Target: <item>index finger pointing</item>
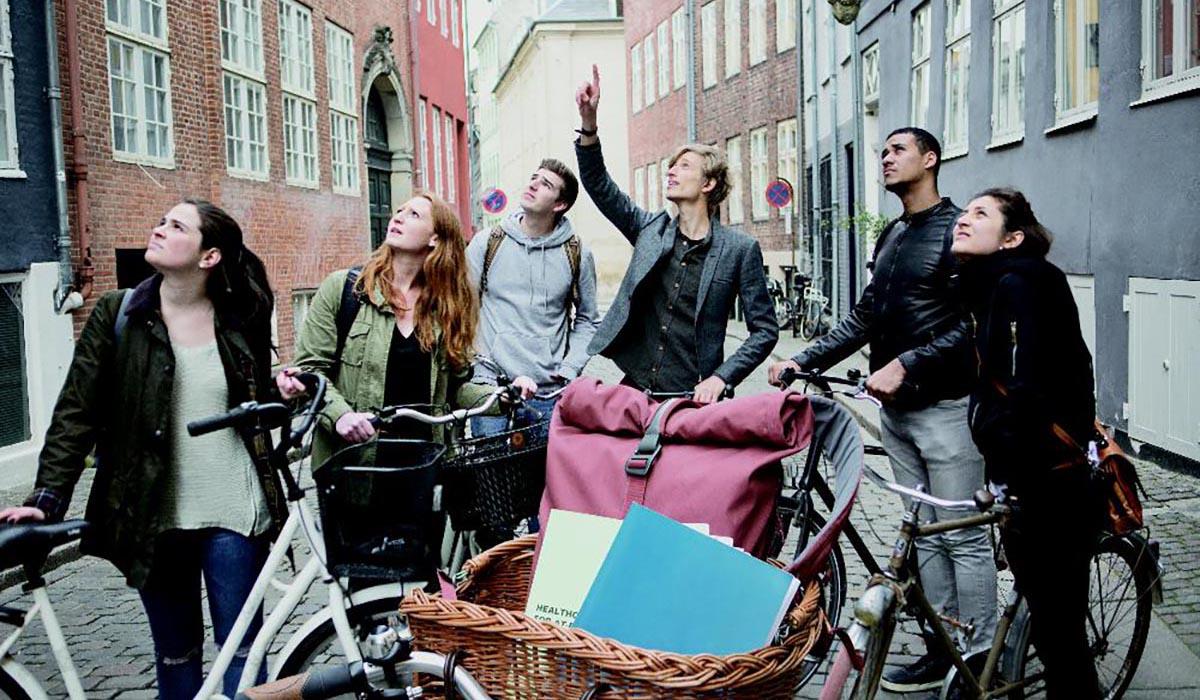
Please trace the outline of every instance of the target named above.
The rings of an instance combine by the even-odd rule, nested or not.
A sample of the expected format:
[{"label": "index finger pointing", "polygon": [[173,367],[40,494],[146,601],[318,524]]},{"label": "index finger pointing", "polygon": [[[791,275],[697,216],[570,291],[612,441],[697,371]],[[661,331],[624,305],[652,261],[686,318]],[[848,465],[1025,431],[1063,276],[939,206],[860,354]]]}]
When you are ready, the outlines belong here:
[{"label": "index finger pointing", "polygon": [[598,89],[600,81],[600,77],[597,64],[593,64],[592,68],[593,78],[593,83]]}]

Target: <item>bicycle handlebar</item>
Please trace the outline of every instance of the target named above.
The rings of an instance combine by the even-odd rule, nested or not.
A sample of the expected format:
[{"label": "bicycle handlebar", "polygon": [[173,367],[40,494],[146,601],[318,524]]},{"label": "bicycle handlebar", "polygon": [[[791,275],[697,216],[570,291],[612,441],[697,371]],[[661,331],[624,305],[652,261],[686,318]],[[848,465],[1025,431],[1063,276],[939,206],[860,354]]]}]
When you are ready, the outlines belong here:
[{"label": "bicycle handlebar", "polygon": [[[238,428],[251,426],[257,423],[268,430],[285,425],[291,416],[291,410],[287,404],[277,402],[261,403],[254,401],[248,401],[240,404],[227,412],[191,421],[186,426],[189,435],[195,437],[227,428]],[[324,377],[310,373],[301,373],[294,376],[306,386],[307,392],[312,397],[303,413],[304,419],[300,427],[292,431],[288,437],[293,440],[307,431],[315,420],[316,411],[323,402],[327,384]]]},{"label": "bicycle handlebar", "polygon": [[348,693],[355,694],[369,688],[363,663],[353,661],[350,665],[315,668],[303,673],[251,688],[237,694],[236,700],[324,700]]},{"label": "bicycle handlebar", "polygon": [[371,424],[377,428],[391,423],[397,420],[407,418],[429,425],[442,425],[455,422],[460,422],[470,418],[484,414],[489,411],[502,396],[513,391],[512,386],[501,386],[491,392],[483,404],[471,409],[457,409],[440,416],[435,416],[406,407],[386,407],[380,410],[378,414],[370,419]]}]

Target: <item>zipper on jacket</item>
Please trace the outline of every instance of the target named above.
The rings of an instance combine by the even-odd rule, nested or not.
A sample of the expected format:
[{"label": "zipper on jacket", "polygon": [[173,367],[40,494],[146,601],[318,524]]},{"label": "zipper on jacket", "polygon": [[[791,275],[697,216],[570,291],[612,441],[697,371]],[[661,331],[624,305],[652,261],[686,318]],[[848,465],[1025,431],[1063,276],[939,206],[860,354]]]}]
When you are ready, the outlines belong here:
[{"label": "zipper on jacket", "polygon": [[1009,325],[1010,327],[1010,339],[1012,347],[1011,352],[1011,372],[1010,376],[1015,380],[1016,374],[1016,361],[1018,348],[1017,333],[1017,321],[1011,321]]}]

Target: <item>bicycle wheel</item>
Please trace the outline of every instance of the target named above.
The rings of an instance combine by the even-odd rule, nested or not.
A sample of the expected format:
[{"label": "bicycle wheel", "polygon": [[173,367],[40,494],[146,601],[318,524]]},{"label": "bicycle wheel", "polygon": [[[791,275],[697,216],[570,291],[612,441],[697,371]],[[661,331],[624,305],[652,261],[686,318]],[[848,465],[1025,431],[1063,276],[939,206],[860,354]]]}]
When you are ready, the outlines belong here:
[{"label": "bicycle wheel", "polygon": [[[844,558],[839,545],[836,541],[827,560],[827,566],[819,573],[820,603],[832,627],[837,627],[847,597],[846,570]],[[817,672],[825,657],[817,657],[810,655],[805,660],[800,680],[797,685],[797,689],[807,684]],[[810,537],[814,536],[824,524],[824,520],[819,514],[813,513],[808,527]],[[793,557],[798,557],[800,553],[798,546]]]},{"label": "bicycle wheel", "polygon": [[814,301],[809,300],[804,303],[804,311],[801,323],[801,338],[806,341],[812,341],[817,337],[821,318],[821,306]]},{"label": "bicycle wheel", "polygon": [[793,305],[791,301],[785,297],[778,297],[775,301],[775,311],[777,318],[778,325],[780,330],[785,330],[792,324],[793,310]]},{"label": "bicycle wheel", "polygon": [[864,650],[864,665],[855,681],[851,695],[854,700],[871,700],[878,692],[896,624],[896,612],[893,608],[887,612],[871,632]]},{"label": "bicycle wheel", "polygon": [[[1154,581],[1156,570],[1145,539],[1135,534],[1123,537],[1103,536],[1091,563],[1089,591],[1088,635],[1103,696],[1107,700],[1115,700],[1123,695],[1134,677],[1144,651],[1149,629]],[[1028,687],[1016,690],[1009,696],[1013,700],[1043,696],[1045,688],[1041,675],[1043,668],[1030,634],[1032,620],[1024,603],[1009,633],[1011,641],[1006,646],[1003,668],[1011,681],[1034,679]]]},{"label": "bicycle wheel", "polygon": [[35,678],[22,666],[10,658],[0,663],[0,696],[14,700],[26,700],[43,699],[48,697]]}]

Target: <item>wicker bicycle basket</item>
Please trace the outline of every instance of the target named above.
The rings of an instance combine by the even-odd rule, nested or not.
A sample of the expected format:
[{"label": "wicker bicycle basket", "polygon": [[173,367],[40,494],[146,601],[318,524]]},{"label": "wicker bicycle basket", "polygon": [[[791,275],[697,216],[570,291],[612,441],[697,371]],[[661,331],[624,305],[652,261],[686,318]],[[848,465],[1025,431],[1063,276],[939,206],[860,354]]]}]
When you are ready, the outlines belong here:
[{"label": "wicker bicycle basket", "polygon": [[519,700],[577,700],[602,684],[609,690],[594,697],[646,700],[730,698],[743,700],[793,697],[805,657],[824,629],[817,582],[806,582],[785,620],[789,630],[782,642],[747,653],[727,656],[674,654],[631,647],[575,629],[541,622],[524,615],[536,536],[531,535],[493,547],[464,565],[465,579],[458,587],[458,600],[450,600],[418,590],[409,593],[400,605],[414,633],[417,648],[445,654],[461,650],[463,666],[496,698]]}]

